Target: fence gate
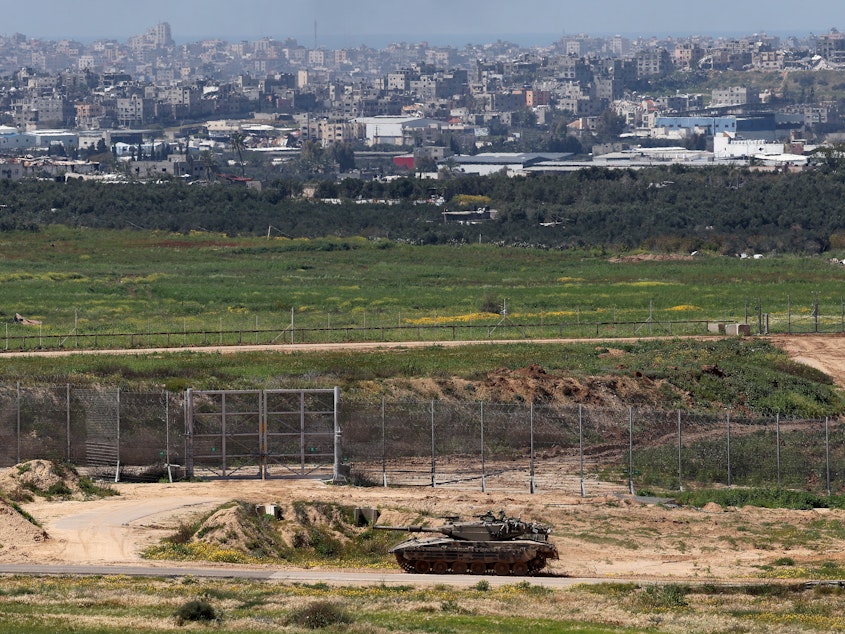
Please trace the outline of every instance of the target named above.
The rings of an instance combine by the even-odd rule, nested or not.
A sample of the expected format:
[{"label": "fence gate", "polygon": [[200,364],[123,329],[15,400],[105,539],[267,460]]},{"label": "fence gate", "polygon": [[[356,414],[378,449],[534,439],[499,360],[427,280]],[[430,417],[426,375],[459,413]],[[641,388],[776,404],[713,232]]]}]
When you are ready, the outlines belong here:
[{"label": "fence gate", "polygon": [[339,388],[329,389],[281,390],[240,390],[200,391],[189,389],[186,395],[186,476],[191,477],[199,470],[216,477],[300,478],[311,477],[339,479],[340,469]]}]

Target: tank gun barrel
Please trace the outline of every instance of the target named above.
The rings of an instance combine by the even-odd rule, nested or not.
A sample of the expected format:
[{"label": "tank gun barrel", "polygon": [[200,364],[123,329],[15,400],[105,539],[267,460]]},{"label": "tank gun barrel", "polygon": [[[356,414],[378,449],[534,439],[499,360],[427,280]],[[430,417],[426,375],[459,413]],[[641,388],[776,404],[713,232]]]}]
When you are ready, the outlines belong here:
[{"label": "tank gun barrel", "polygon": [[450,527],[438,527],[416,526],[398,526],[376,525],[375,524],[374,529],[383,530],[407,532],[422,532],[443,533],[448,534],[451,532]]}]

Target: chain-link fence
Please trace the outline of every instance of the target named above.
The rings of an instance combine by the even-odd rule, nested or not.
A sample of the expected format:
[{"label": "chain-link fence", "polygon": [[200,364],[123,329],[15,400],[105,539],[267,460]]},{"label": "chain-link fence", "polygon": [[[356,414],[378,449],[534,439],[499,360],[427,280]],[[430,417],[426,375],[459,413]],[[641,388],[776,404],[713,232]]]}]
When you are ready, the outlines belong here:
[{"label": "chain-link fence", "polygon": [[80,389],[68,385],[59,387],[31,388],[0,386],[0,466],[8,466],[34,459],[44,459],[68,463],[85,468],[94,475],[119,479],[123,476],[145,479],[173,476],[185,458],[183,395],[168,392],[140,393],[116,390]]},{"label": "chain-link fence", "polygon": [[[378,486],[446,487],[487,491],[561,492],[588,495],[682,489],[708,485],[782,487],[826,493],[845,492],[845,427],[840,419],[812,419],[741,415],[730,410],[717,415],[636,407],[621,408],[434,401],[383,401],[379,404],[347,402],[340,407],[340,464],[354,483]],[[185,393],[79,389],[68,386],[34,387],[0,386],[0,466],[5,467],[37,458],[68,462],[99,476],[118,479],[179,478],[196,455],[188,455],[193,444],[186,441]],[[260,459],[260,443],[237,457],[243,464]]]},{"label": "chain-link fence", "polygon": [[452,487],[488,491],[562,491],[590,496],[618,492],[636,493],[654,489],[678,490],[703,485],[784,487],[827,493],[845,491],[845,429],[839,419],[815,419],[739,416],[728,410],[718,416],[636,407],[615,409],[583,406],[548,406],[483,403],[429,402],[383,402],[380,408],[346,404],[343,417],[343,458],[357,482],[380,486]]}]

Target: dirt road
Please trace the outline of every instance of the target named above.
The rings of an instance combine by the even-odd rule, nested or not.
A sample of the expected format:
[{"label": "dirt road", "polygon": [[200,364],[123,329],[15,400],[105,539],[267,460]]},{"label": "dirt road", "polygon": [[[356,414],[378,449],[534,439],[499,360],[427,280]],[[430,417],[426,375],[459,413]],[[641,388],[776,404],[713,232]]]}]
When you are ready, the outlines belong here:
[{"label": "dirt road", "polygon": [[[361,488],[330,486],[315,480],[295,481],[263,481],[192,482],[172,484],[115,484],[121,496],[86,502],[32,502],[21,506],[41,523],[50,538],[27,541],[0,526],[0,554],[4,563],[87,565],[143,564],[140,554],[144,547],[169,535],[180,523],[230,500],[264,503],[300,500],[337,502],[345,505],[411,509],[436,516],[460,514],[466,517],[492,510],[550,524],[562,558],[550,566],[550,572],[571,577],[738,579],[759,576],[761,568],[786,557],[798,566],[815,567],[827,561],[845,564],[845,537],[835,528],[845,522],[845,512],[836,510],[788,511],[753,508],[723,509],[716,506],[704,510],[643,503],[613,495],[584,498],[540,489],[536,494],[486,493],[438,488]],[[845,338],[838,336],[775,336],[767,339],[784,348],[792,357],[829,373],[840,386],[845,386]]]},{"label": "dirt road", "polygon": [[[422,488],[362,488],[330,486],[318,481],[275,481],[196,482],[172,484],[116,484],[120,497],[84,502],[33,502],[22,507],[41,522],[50,539],[25,543],[18,540],[13,550],[2,548],[4,564],[93,565],[149,565],[171,568],[180,566],[173,562],[147,562],[140,557],[142,549],[173,532],[179,524],[228,500],[262,503],[300,500],[333,502],[387,509],[408,509],[437,516],[457,514],[467,517],[494,510],[550,524],[562,559],[550,562],[549,573],[567,577],[665,579],[732,579],[757,577],[762,567],[788,556],[797,565],[818,566],[823,561],[845,562],[845,538],[834,528],[845,522],[845,511],[788,511],[753,508],[723,509],[716,506],[703,510],[644,503],[618,496],[584,498],[542,490],[533,495]],[[0,533],[0,547],[17,536]]]},{"label": "dirt road", "polygon": [[767,338],[774,344],[786,351],[792,359],[820,370],[831,376],[839,387],[845,387],[845,335],[775,335]]}]

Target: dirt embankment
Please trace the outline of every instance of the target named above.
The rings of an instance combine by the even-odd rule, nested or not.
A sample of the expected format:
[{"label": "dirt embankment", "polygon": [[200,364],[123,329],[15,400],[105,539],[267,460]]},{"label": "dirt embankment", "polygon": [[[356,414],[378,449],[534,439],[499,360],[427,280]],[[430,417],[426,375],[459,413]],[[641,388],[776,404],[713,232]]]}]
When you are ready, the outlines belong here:
[{"label": "dirt embankment", "polygon": [[845,388],[845,336],[841,335],[818,335],[806,336],[784,335],[773,335],[768,338],[773,344],[785,350],[791,359],[818,369],[832,377],[837,386]]},{"label": "dirt embankment", "polygon": [[[689,398],[663,380],[653,380],[638,372],[625,376],[609,376],[577,377],[567,376],[562,373],[550,373],[538,365],[515,369],[501,368],[489,372],[480,380],[469,380],[457,377],[389,379],[374,387],[393,400],[403,400],[432,399],[445,402],[466,400],[503,403],[542,403],[556,405],[579,404],[604,407],[623,407],[635,404],[658,405],[665,400],[670,392],[682,400]],[[608,350],[607,355],[623,354],[619,351]]]}]

